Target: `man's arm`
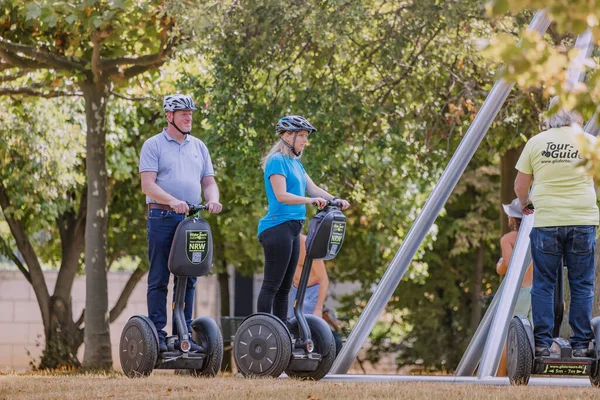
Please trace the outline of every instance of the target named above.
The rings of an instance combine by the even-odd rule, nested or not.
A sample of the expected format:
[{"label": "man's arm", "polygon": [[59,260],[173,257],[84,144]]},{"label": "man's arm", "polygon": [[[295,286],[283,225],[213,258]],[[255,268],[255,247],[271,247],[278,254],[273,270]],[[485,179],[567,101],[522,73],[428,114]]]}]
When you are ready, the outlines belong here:
[{"label": "man's arm", "polygon": [[157,173],[152,171],[140,172],[141,178],[141,184],[143,193],[150,197],[158,203],[169,205],[176,213],[185,214],[190,210],[186,202],[175,198],[162,189],[156,182]]},{"label": "man's arm", "polygon": [[323,307],[327,294],[329,285],[329,281],[327,273],[324,262],[321,260],[314,260],[312,267],[312,272],[314,272],[318,280],[319,285],[319,289],[317,301],[314,313],[313,314],[319,317],[322,317],[322,311]]},{"label": "man's arm", "polygon": [[519,171],[515,180],[514,185],[514,190],[520,202],[521,210],[524,214],[528,215],[533,213],[533,210],[525,208],[529,203],[529,192],[533,179],[533,175],[524,173]]},{"label": "man's arm", "polygon": [[202,187],[207,204],[209,208],[209,213],[218,213],[222,211],[222,206],[219,201],[220,196],[217,184],[214,176],[206,176],[201,180]]}]

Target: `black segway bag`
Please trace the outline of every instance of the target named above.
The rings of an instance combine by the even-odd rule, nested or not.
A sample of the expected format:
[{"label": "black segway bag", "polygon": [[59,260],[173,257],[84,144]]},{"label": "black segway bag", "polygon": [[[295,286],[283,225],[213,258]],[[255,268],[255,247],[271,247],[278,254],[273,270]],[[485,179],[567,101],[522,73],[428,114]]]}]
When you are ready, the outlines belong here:
[{"label": "black segway bag", "polygon": [[210,271],[212,263],[213,247],[213,243],[212,236],[209,224],[204,219],[193,217],[184,219],[178,226],[175,233],[172,244],[168,262],[169,269],[175,276],[190,277],[195,277],[207,275]]},{"label": "black segway bag", "polygon": [[336,257],[341,248],[344,239],[346,227],[346,218],[338,208],[332,207],[326,207],[325,209],[318,212],[310,221],[306,243],[307,257],[317,260],[330,260]]}]

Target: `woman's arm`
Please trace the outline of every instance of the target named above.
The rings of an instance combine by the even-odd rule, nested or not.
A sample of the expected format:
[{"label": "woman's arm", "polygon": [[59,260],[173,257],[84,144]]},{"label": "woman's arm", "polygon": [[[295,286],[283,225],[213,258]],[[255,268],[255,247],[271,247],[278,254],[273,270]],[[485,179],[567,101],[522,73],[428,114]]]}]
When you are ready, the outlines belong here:
[{"label": "woman's arm", "polygon": [[307,184],[307,192],[311,195],[322,197],[326,200],[333,200],[333,196],[323,189],[317,186],[312,180],[308,174],[305,174],[305,176]]},{"label": "woman's arm", "polygon": [[507,271],[510,260],[513,250],[513,245],[507,235],[504,235],[501,239],[501,245],[502,257],[497,264],[496,268],[498,275],[504,275]]},{"label": "woman's arm", "polygon": [[[306,179],[307,183],[307,190],[310,195],[317,196],[321,197],[327,200],[333,200],[334,196],[330,194],[326,191],[315,184],[309,176],[308,174],[305,174]],[[342,205],[342,210],[346,210],[350,206],[349,202],[343,199],[337,199]]]},{"label": "woman's arm", "polygon": [[275,195],[278,201],[289,205],[308,204],[317,203],[319,207],[326,207],[326,200],[320,197],[316,197],[312,198],[295,195],[286,191],[286,180],[285,176],[278,174],[272,174],[269,178]]}]

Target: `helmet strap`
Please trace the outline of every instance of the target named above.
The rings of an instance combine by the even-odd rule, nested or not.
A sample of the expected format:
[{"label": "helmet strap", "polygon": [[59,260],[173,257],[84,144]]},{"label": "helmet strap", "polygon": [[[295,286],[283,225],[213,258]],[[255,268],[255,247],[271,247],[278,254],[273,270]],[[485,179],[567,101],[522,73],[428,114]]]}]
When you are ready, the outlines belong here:
[{"label": "helmet strap", "polygon": [[177,131],[178,131],[185,136],[191,133],[191,131],[186,132],[181,130],[175,123],[174,120],[174,111],[173,114],[173,121],[169,121],[167,117],[167,119],[168,123],[174,126]]},{"label": "helmet strap", "polygon": [[296,130],[292,143],[293,144],[290,144],[283,139],[282,135],[280,136],[280,140],[285,144],[296,157],[300,157],[302,153],[303,152],[296,152],[295,149],[295,142],[298,134]]}]

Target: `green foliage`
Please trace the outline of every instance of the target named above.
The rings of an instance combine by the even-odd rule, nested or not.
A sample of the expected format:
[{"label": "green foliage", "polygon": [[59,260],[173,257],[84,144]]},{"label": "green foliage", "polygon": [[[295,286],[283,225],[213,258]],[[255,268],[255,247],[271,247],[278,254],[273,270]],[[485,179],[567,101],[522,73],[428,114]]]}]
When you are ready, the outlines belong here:
[{"label": "green foliage", "polygon": [[[288,2],[270,1],[224,3],[213,16],[225,15],[213,25],[198,23],[198,47],[204,51],[207,75],[182,78],[180,88],[196,88],[195,97],[204,101],[201,138],[209,145],[215,164],[226,212],[214,219],[228,249],[224,257],[231,263],[251,273],[261,266],[261,250],[254,237],[258,220],[267,211],[260,159],[275,141],[274,124],[284,114],[303,114],[320,130],[312,135],[302,160],[311,178],[330,192],[349,199],[354,206],[346,212],[349,227],[344,249],[337,259],[329,263],[333,279],[361,282],[362,291],[344,299],[343,313],[353,318],[361,313],[374,285],[379,281],[440,174],[475,115],[492,81],[484,58],[470,45],[477,37],[490,32],[479,4],[459,1],[441,4],[433,1],[397,4],[375,1],[352,2],[337,6],[332,2],[299,2],[290,7]],[[529,136],[535,133],[534,113],[529,108],[537,99],[517,92],[482,149],[467,179],[453,196],[453,200],[418,253],[394,299],[388,306],[389,315],[400,315],[396,322],[386,321],[371,337],[377,347],[390,331],[414,344],[401,363],[414,361],[413,354],[428,351],[430,331],[411,327],[425,319],[439,331],[450,320],[469,321],[472,306],[468,292],[473,283],[474,248],[486,247],[486,266],[494,266],[499,216],[497,196],[491,194],[498,190],[497,153],[522,144],[521,133]],[[460,333],[463,338],[470,327],[460,321],[439,340],[453,345],[430,353],[425,362],[438,367],[442,359],[454,364],[465,342],[450,343],[451,336]],[[486,272],[486,282],[495,283],[492,272]],[[476,170],[491,178],[483,180],[474,174]],[[422,292],[433,293],[434,301],[428,301]],[[188,69],[194,62],[191,57],[183,61]]]},{"label": "green foliage", "polygon": [[[83,172],[82,157],[85,137],[80,133],[80,125],[71,119],[70,111],[82,106],[76,102],[60,100],[26,99],[14,101],[0,97],[0,179],[10,195],[11,207],[3,210],[5,214],[10,215],[22,221],[28,233],[34,236],[42,261],[53,263],[60,260],[60,241],[56,240],[57,231],[54,222],[60,214],[77,204],[78,198],[76,194],[85,179]],[[8,243],[13,241],[4,238]]]}]

